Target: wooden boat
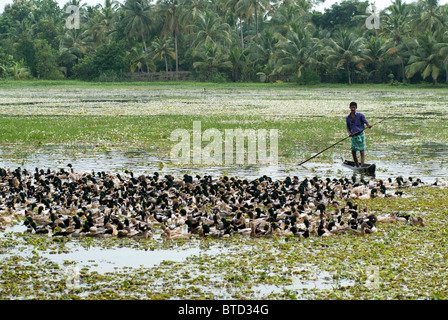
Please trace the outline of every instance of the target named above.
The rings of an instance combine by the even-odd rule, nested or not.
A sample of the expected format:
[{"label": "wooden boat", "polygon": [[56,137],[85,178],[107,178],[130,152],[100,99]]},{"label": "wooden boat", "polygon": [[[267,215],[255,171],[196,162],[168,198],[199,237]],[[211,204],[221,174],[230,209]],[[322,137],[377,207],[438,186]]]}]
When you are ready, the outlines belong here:
[{"label": "wooden boat", "polygon": [[370,175],[375,175],[376,165],[374,164],[370,164],[366,163],[361,167],[356,167],[354,161],[348,161],[350,160],[341,159],[343,160],[342,164],[343,166],[351,169],[356,172],[363,173]]}]

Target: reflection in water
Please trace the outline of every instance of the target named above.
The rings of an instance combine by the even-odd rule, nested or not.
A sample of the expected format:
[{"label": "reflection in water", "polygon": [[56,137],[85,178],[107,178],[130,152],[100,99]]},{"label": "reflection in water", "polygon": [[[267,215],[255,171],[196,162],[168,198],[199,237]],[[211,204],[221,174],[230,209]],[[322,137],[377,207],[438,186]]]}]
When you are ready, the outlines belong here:
[{"label": "reflection in water", "polygon": [[[266,175],[274,179],[283,179],[288,176],[297,176],[301,179],[317,176],[325,178],[332,178],[349,177],[353,175],[353,171],[343,166],[338,157],[333,163],[323,162],[315,159],[301,166],[296,165],[303,159],[281,163],[277,165],[241,165],[208,167],[186,166],[177,166],[168,159],[137,151],[124,152],[112,151],[100,153],[76,154],[70,154],[57,150],[48,150],[27,154],[25,159],[20,157],[14,158],[2,156],[4,152],[0,152],[0,167],[13,169],[19,167],[34,171],[35,168],[57,170],[61,168],[68,170],[67,164],[71,163],[77,172],[90,171],[92,170],[96,172],[102,171],[114,173],[122,172],[126,170],[133,171],[135,175],[144,174],[151,174],[156,171],[162,174],[170,174],[178,178],[186,173],[193,175],[210,175],[215,178],[224,175],[250,179],[254,179]],[[411,176],[420,178],[424,182],[434,182],[435,178],[447,178],[447,165],[446,159],[448,155],[448,145],[440,143],[424,143],[420,148],[419,160],[374,160],[377,168],[375,178],[383,179],[394,178],[400,176],[407,177]],[[428,155],[428,160],[420,160],[422,154]]]}]

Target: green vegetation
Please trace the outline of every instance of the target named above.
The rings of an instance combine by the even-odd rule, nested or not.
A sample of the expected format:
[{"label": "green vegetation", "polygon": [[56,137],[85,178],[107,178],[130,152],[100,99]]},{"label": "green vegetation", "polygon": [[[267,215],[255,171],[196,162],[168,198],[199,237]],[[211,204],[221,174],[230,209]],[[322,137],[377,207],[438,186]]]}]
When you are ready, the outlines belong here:
[{"label": "green vegetation", "polygon": [[[347,234],[330,237],[294,238],[253,239],[246,237],[233,237],[229,239],[199,239],[172,241],[157,239],[145,239],[137,241],[129,239],[96,239],[92,238],[70,239],[50,239],[38,235],[5,233],[0,239],[0,253],[9,253],[0,260],[1,299],[32,299],[352,299],[448,299],[448,279],[445,271],[448,239],[446,228],[448,208],[446,203],[447,189],[427,188],[406,189],[402,198],[386,198],[355,201],[362,207],[369,206],[370,211],[382,216],[397,211],[408,214],[417,214],[423,217],[427,225],[420,227],[400,223],[380,224],[378,233],[361,236]],[[197,252],[180,261],[164,261],[154,266],[114,267],[114,272],[97,272],[94,265],[79,266],[79,288],[68,289],[66,268],[77,263],[68,259],[58,264],[51,259],[51,255],[62,254],[77,246],[105,250],[116,248],[127,248],[141,251],[141,255],[166,250],[185,252],[195,247]],[[368,284],[369,268],[377,271],[376,282]]]},{"label": "green vegetation", "polygon": [[189,79],[219,83],[226,82],[272,82],[281,81],[305,85],[321,83],[387,83],[394,85],[413,83],[448,83],[448,37],[447,33],[448,5],[439,5],[437,0],[423,0],[409,4],[399,0],[391,1],[390,6],[378,13],[380,20],[379,29],[367,29],[366,23],[370,1],[347,0],[334,4],[322,13],[314,9],[319,0],[288,1],[280,0],[228,0],[224,1],[194,0],[127,0],[122,3],[112,0],[94,6],[82,5],[79,9],[80,16],[79,29],[70,29],[65,25],[72,18],[64,11],[68,5],[79,5],[78,1],[67,2],[61,9],[55,0],[15,1],[8,4],[0,16],[0,78],[21,80],[32,78],[49,79],[71,78],[106,81],[127,81],[136,77],[151,77],[146,73],[159,72],[169,80],[182,80],[181,72],[186,72]]},{"label": "green vegetation", "polygon": [[[344,117],[348,112],[348,100],[356,100],[372,124],[388,116],[385,122],[368,131],[369,151],[377,151],[378,156],[399,159],[425,156],[414,152],[423,143],[447,143],[446,88],[421,88],[414,86],[408,91],[384,85],[373,86],[357,85],[352,86],[330,85],[323,87],[307,86],[299,90],[288,84],[263,84],[247,83],[241,86],[237,84],[185,83],[97,83],[74,81],[37,81],[15,82],[7,81],[0,84],[2,113],[0,117],[0,138],[6,151],[3,157],[47,146],[62,146],[73,151],[78,148],[81,152],[115,150],[139,150],[167,157],[175,142],[170,141],[171,133],[176,129],[186,129],[192,133],[194,121],[201,121],[201,131],[214,128],[225,134],[225,129],[277,129],[279,133],[279,155],[283,161],[291,161],[308,157],[346,136]],[[341,143],[320,156],[319,160],[330,160],[334,154],[341,155],[347,148],[347,144]],[[401,146],[400,150],[389,152],[393,146]]]},{"label": "green vegetation", "polygon": [[[157,238],[140,240],[109,238],[62,239],[5,230],[0,233],[0,299],[352,299],[448,299],[446,268],[448,234],[446,228],[448,208],[446,188],[425,187],[413,189],[403,189],[403,198],[379,198],[355,201],[362,208],[369,207],[369,211],[383,217],[394,212],[422,216],[427,226],[418,227],[403,223],[381,224],[377,233],[361,236],[346,234],[331,237],[254,239],[235,236],[229,239],[194,239],[187,241],[168,241]],[[336,85],[298,87],[288,84],[142,83],[99,83],[75,81],[5,81],[0,84],[0,138],[2,142],[2,159],[19,152],[28,153],[40,148],[57,145],[84,153],[95,151],[142,149],[158,155],[167,155],[171,147],[170,134],[176,129],[192,130],[193,121],[200,120],[202,129],[215,128],[221,131],[236,128],[279,130],[279,153],[283,159],[297,162],[345,136],[344,117],[348,112],[348,100],[355,100],[372,123],[390,115],[388,120],[368,132],[369,160],[373,152],[394,159],[409,159],[414,163],[428,157],[420,150],[425,143],[439,143],[446,147],[448,132],[445,88],[408,86],[401,88],[384,85]],[[94,266],[102,261],[80,267],[79,288],[67,288],[67,268],[77,262],[65,258],[64,254],[90,248],[109,250],[120,248],[140,251],[142,256],[151,252],[166,254],[168,259],[153,266],[114,267],[114,271],[98,272]],[[342,144],[319,157],[319,161],[331,158],[331,152],[338,154],[348,147]],[[378,281],[373,287],[368,285],[369,270],[378,271]],[[182,251],[188,258],[172,261],[171,251]]]},{"label": "green vegetation", "polygon": [[0,136],[3,142],[3,146],[13,149],[36,149],[40,147],[52,145],[69,147],[73,145],[85,151],[83,147],[87,147],[93,151],[138,149],[161,155],[168,156],[174,143],[169,140],[173,128],[180,129],[188,129],[192,134],[192,127],[193,121],[201,120],[201,130],[205,130],[213,128],[220,130],[224,137],[225,129],[276,129],[281,131],[281,138],[279,142],[280,157],[293,158],[301,148],[307,148],[312,145],[312,149],[307,151],[315,151],[333,139],[332,132],[336,131],[343,132],[344,127],[339,118],[327,119],[325,133],[321,129],[321,119],[304,119],[276,120],[267,122],[261,117],[249,116],[236,120],[230,116],[215,116],[203,117],[171,115],[161,115],[159,116],[26,116],[21,117],[11,116],[0,116],[0,124],[2,128]]}]

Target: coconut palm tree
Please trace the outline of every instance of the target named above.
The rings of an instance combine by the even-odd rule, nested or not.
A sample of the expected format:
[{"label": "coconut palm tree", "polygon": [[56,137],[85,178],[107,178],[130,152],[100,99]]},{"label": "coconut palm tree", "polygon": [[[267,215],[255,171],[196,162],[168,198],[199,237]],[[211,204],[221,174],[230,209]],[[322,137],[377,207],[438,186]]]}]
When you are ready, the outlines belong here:
[{"label": "coconut palm tree", "polygon": [[203,12],[204,11],[212,11],[214,12],[219,16],[223,18],[227,10],[226,3],[226,1],[220,0],[208,0],[204,1],[205,4]]},{"label": "coconut palm tree", "polygon": [[180,3],[182,9],[180,14],[179,19],[180,24],[185,25],[186,25],[193,23],[191,22],[196,20],[200,13],[204,12],[205,5],[204,0],[185,0]]},{"label": "coconut palm tree", "polygon": [[67,29],[63,36],[61,43],[61,50],[67,49],[73,54],[75,54],[79,58],[86,54],[89,54],[93,49],[93,43],[89,35],[89,30],[79,29]]},{"label": "coconut palm tree", "polygon": [[26,18],[20,21],[15,21],[10,29],[8,36],[13,42],[17,42],[21,39],[32,39],[35,37],[36,33],[36,22],[32,18],[30,19]]},{"label": "coconut palm tree", "polygon": [[368,51],[368,59],[373,69],[374,78],[374,82],[378,83],[385,79],[386,71],[390,57],[388,50],[392,47],[393,43],[391,39],[387,39],[379,37],[373,35],[367,40],[366,47]]},{"label": "coconut palm tree", "polygon": [[415,73],[421,73],[422,78],[425,79],[430,75],[435,85],[436,83],[445,60],[442,55],[444,52],[443,48],[448,44],[439,42],[431,32],[427,31],[424,36],[420,36],[413,42],[413,50],[406,68],[406,74],[408,78],[412,78]]},{"label": "coconut palm tree", "polygon": [[203,44],[207,42],[216,43],[220,43],[224,45],[230,44],[230,27],[227,23],[223,22],[221,18],[215,13],[210,11],[206,11],[206,12],[199,14],[198,18],[193,24],[188,26],[190,30],[190,34],[189,35],[192,39],[193,55],[195,55],[198,48],[200,48]]},{"label": "coconut palm tree", "polygon": [[97,46],[98,46],[104,43],[110,44],[111,40],[111,35],[116,30],[115,25],[117,18],[117,10],[120,4],[115,0],[105,0],[104,5],[99,4],[95,6],[91,17],[88,22],[89,26],[88,29],[93,40]]},{"label": "coconut palm tree", "polygon": [[270,23],[275,32],[279,33],[285,36],[288,30],[292,30],[300,26],[302,29],[306,24],[307,20],[309,20],[309,16],[303,8],[294,3],[287,6],[283,5],[278,8],[274,13]]},{"label": "coconut palm tree", "polygon": [[79,29],[66,29],[60,43],[60,57],[59,55],[60,62],[63,67],[64,72],[66,76],[70,76],[70,71],[73,66],[78,63],[80,59],[94,51],[94,43],[91,39],[89,29],[85,30],[82,28]]},{"label": "coconut palm tree", "polygon": [[413,24],[412,25],[414,29],[416,34],[422,32],[431,31],[429,32],[435,33],[440,30],[444,29],[444,23],[443,18],[441,15],[440,8],[438,5],[438,0],[420,0],[417,5],[420,13],[417,18],[413,20]]},{"label": "coconut palm tree", "polygon": [[274,32],[270,29],[265,29],[260,35],[256,41],[252,42],[247,48],[247,53],[248,57],[247,62],[251,64],[260,66],[259,72],[263,74],[267,77],[271,76],[274,69],[274,55],[277,50],[276,45],[278,41],[278,37],[274,37]]},{"label": "coconut palm tree", "polygon": [[328,44],[325,48],[325,52],[327,55],[327,60],[331,63],[333,63],[336,68],[343,68],[346,74],[348,83],[350,86],[352,83],[352,74],[355,68],[362,69],[365,65],[368,59],[368,52],[365,45],[365,39],[356,35],[356,34],[347,30],[339,30],[334,37],[327,40]]},{"label": "coconut palm tree", "polygon": [[167,73],[168,71],[168,57],[175,59],[176,57],[174,50],[174,42],[172,37],[170,36],[169,36],[165,38],[161,37],[157,37],[152,41],[151,45],[151,49],[153,53],[153,59],[156,60],[164,61],[165,63],[165,68]]},{"label": "coconut palm tree", "polygon": [[414,14],[415,5],[406,3],[401,0],[394,0],[389,7],[386,8],[382,14],[382,35],[392,40],[391,47],[388,49],[387,54],[390,59],[390,65],[398,65],[400,69],[400,76],[402,81],[407,81],[405,70],[406,63],[409,57],[409,49],[408,45],[412,29],[411,25]]},{"label": "coconut palm tree", "polygon": [[175,59],[175,64],[176,78],[177,80],[178,64],[178,37],[181,27],[179,20],[180,18],[181,8],[178,0],[163,0],[158,3],[157,11],[163,13],[164,19],[162,31],[162,36],[166,37],[169,33],[174,38]]},{"label": "coconut palm tree", "polygon": [[[442,57],[444,65],[446,82],[448,85],[448,45],[442,45],[439,51],[439,55]],[[440,42],[447,44],[448,44],[448,31],[444,31],[443,33],[440,33]],[[443,16],[445,20],[445,25],[448,21],[448,6],[444,6],[441,8],[442,16]]]},{"label": "coconut palm tree", "polygon": [[445,83],[447,83],[448,85],[448,45],[443,45],[439,50],[439,54],[442,59],[444,65],[445,73]]},{"label": "coconut palm tree", "polygon": [[241,50],[244,50],[244,44],[243,25],[243,21],[245,17],[245,12],[239,11],[237,11],[237,9],[238,3],[242,0],[227,0],[225,5],[227,9],[234,13],[237,17],[239,21],[239,30],[237,29],[236,33],[237,32],[238,34],[238,30],[240,34],[240,46]]},{"label": "coconut palm tree", "polygon": [[249,20],[253,16],[255,16],[255,26],[256,24],[255,33],[256,37],[258,37],[259,31],[259,16],[264,14],[266,11],[270,10],[271,4],[270,6],[270,1],[266,0],[241,0],[236,4],[235,8],[237,14],[244,14]]},{"label": "coconut palm tree", "polygon": [[209,80],[216,72],[218,72],[221,70],[228,70],[232,68],[232,64],[229,59],[229,55],[223,51],[223,48],[221,44],[208,40],[201,44],[197,51],[197,53],[195,56],[196,61],[193,63],[193,67],[200,70]]},{"label": "coconut palm tree", "polygon": [[129,63],[130,68],[130,72],[143,72],[143,69],[146,65],[146,70],[149,74],[149,71],[154,72],[156,71],[156,67],[148,51],[145,51],[143,45],[139,43],[126,52],[126,59]]},{"label": "coconut palm tree", "polygon": [[149,35],[152,18],[153,7],[148,0],[126,0],[123,8],[124,12],[124,16],[123,21],[125,25],[125,31],[131,39],[134,35],[138,35],[141,37],[144,48],[146,52],[147,46],[146,42]]},{"label": "coconut palm tree", "polygon": [[403,38],[409,35],[411,31],[411,5],[406,3],[401,0],[395,0],[390,6],[386,8],[382,14],[382,22],[383,28],[382,28],[384,35],[385,35],[393,39],[394,43],[397,44],[401,43]]},{"label": "coconut palm tree", "polygon": [[229,58],[230,63],[231,61],[232,67],[232,71],[233,81],[237,81],[240,80],[242,71],[247,64],[246,61],[246,57],[244,53],[236,46],[234,46],[230,51]]},{"label": "coconut palm tree", "polygon": [[285,36],[278,33],[274,35],[279,41],[276,45],[276,50],[273,58],[276,60],[274,73],[281,74],[296,74],[299,79],[306,69],[312,67],[317,61],[315,58],[317,53],[321,48],[321,42],[317,39],[311,37],[307,29],[298,26],[294,28],[296,29],[288,30]]},{"label": "coconut palm tree", "polygon": [[11,27],[8,34],[10,42],[12,43],[13,55],[16,60],[23,60],[24,65],[30,68],[31,74],[35,75],[35,49],[34,47],[36,35],[36,24],[32,15],[30,13],[29,18],[24,18],[23,20],[14,22]]}]

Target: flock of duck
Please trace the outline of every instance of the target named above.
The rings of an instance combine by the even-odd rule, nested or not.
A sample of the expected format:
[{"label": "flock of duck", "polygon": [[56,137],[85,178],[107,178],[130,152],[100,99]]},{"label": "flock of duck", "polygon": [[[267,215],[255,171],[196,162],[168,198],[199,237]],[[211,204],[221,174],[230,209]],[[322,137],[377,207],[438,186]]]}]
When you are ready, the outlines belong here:
[{"label": "flock of duck", "polygon": [[179,180],[170,175],[160,176],[158,172],[148,175],[134,176],[133,172],[125,171],[119,175],[94,171],[78,173],[68,164],[69,169],[51,170],[36,169],[32,172],[20,167],[14,170],[0,168],[0,224],[3,228],[17,220],[25,224],[29,232],[54,237],[60,236],[73,237],[125,237],[137,239],[150,238],[157,234],[167,239],[188,239],[194,234],[200,237],[224,238],[239,234],[257,238],[279,236],[309,237],[312,233],[318,236],[329,236],[342,233],[365,234],[377,232],[377,223],[400,222],[421,226],[425,225],[422,218],[396,212],[382,218],[369,211],[368,207],[360,208],[355,200],[376,197],[401,197],[404,188],[423,186],[421,179],[402,178],[366,181],[355,177],[335,179],[306,178],[300,181],[297,176],[274,181],[268,176],[250,180],[224,176],[214,179],[210,176],[191,176],[186,174]]}]

